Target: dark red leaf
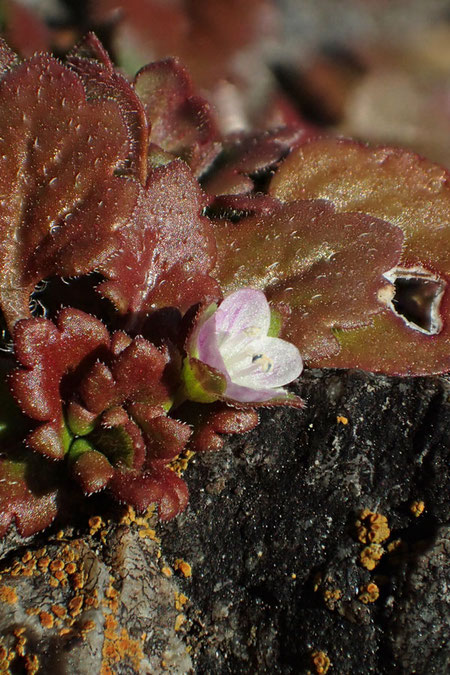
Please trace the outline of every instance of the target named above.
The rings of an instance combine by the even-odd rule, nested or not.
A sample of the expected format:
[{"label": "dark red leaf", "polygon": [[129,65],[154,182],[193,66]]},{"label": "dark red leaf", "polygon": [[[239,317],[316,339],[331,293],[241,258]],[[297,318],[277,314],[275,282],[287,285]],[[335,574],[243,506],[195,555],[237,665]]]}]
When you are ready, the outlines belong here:
[{"label": "dark red leaf", "polygon": [[49,476],[51,469],[46,462],[35,456],[30,455],[25,459],[0,459],[0,536],[4,535],[14,520],[19,532],[24,538],[49,526],[56,516],[57,512],[57,490],[51,483]]},{"label": "dark red leaf", "polygon": [[286,127],[250,134],[242,133],[234,134],[228,137],[225,143],[219,166],[204,183],[205,190],[212,195],[240,195],[252,193],[254,187],[254,179],[279,163],[282,158],[299,142],[304,142],[309,135],[303,127],[286,128]]},{"label": "dark red leaf", "polygon": [[115,251],[115,229],[128,222],[136,203],[138,186],[132,180],[114,176],[123,167],[130,152],[130,141],[120,108],[114,101],[87,101],[82,79],[50,56],[39,55],[17,66],[5,74],[0,84],[0,159],[2,163],[0,186],[3,197],[0,203],[0,302],[10,327],[19,319],[30,316],[28,305],[29,296],[37,282],[42,278],[55,275],[78,275],[91,271]]},{"label": "dark red leaf", "polygon": [[130,150],[126,165],[121,172],[124,175],[131,175],[137,178],[140,182],[145,183],[147,172],[147,157],[149,130],[144,108],[132,85],[115,69],[106,51],[98,39],[93,33],[89,33],[71,52],[67,58],[67,63],[77,74],[83,82],[89,100],[115,100],[120,107],[127,126],[130,142]]},{"label": "dark red leaf", "polygon": [[97,319],[75,309],[64,309],[59,314],[56,325],[45,319],[28,319],[20,321],[16,326],[14,337],[16,358],[24,368],[13,372],[10,379],[12,392],[23,412],[33,419],[46,423],[35,430],[29,440],[30,444],[38,451],[55,459],[61,459],[65,453],[64,427],[61,392],[60,387],[63,376],[76,369],[87,356],[94,358],[99,347],[108,347],[109,337],[106,327]]},{"label": "dark red leaf", "polygon": [[215,244],[210,222],[200,214],[205,204],[204,196],[189,169],[183,162],[177,160],[150,173],[146,189],[142,191],[139,207],[132,224],[120,230],[118,253],[99,269],[109,280],[99,286],[100,292],[112,301],[121,312],[148,312],[164,307],[173,306],[185,311],[194,304],[218,296],[218,286],[209,274],[215,259]]},{"label": "dark red leaf", "polygon": [[220,450],[224,444],[223,434],[239,434],[248,432],[255,428],[259,421],[259,416],[257,411],[251,408],[243,409],[238,409],[226,405],[222,402],[218,402],[211,405],[189,403],[183,405],[179,412],[179,417],[192,425],[193,431],[189,445],[190,449],[200,452]]},{"label": "dark red leaf", "polygon": [[[296,344],[307,363],[319,363],[321,359],[339,351],[339,346],[332,332],[338,328],[347,328],[369,324],[371,315],[382,312],[385,306],[377,296],[389,284],[382,274],[395,265],[401,253],[403,236],[400,229],[390,224],[362,214],[337,214],[332,205],[323,201],[297,201],[284,205],[271,216],[245,218],[234,224],[218,223],[215,229],[218,248],[216,275],[226,293],[248,285],[263,290],[273,307],[283,315],[282,337]],[[232,250],[233,256],[226,255]]]},{"label": "dark red leaf", "polygon": [[[450,237],[450,175],[446,169],[408,151],[389,147],[370,148],[349,140],[318,139],[294,151],[280,167],[271,184],[271,193],[284,201],[313,198],[324,198],[330,200],[338,212],[358,211],[386,220],[400,227],[405,235],[404,247],[397,267],[404,276],[435,280],[430,287],[437,289],[434,312],[436,316],[434,329],[422,331],[410,321],[406,321],[408,312],[402,312],[399,306],[403,303],[396,295],[392,302],[385,302],[388,307],[363,330],[351,331],[346,330],[335,333],[342,350],[337,356],[322,362],[314,359],[311,363],[315,365],[364,367],[390,374],[408,375],[446,372],[449,368],[450,338],[450,258],[448,254]],[[422,299],[411,291],[405,305],[421,303]],[[386,261],[386,273],[390,267]]]},{"label": "dark red leaf", "polygon": [[109,484],[109,488],[118,500],[130,504],[140,512],[145,511],[151,503],[157,503],[159,507],[159,516],[161,520],[169,520],[185,509],[188,502],[188,489],[183,480],[173,471],[165,467],[158,467],[150,473],[138,474],[134,472],[117,472]]}]

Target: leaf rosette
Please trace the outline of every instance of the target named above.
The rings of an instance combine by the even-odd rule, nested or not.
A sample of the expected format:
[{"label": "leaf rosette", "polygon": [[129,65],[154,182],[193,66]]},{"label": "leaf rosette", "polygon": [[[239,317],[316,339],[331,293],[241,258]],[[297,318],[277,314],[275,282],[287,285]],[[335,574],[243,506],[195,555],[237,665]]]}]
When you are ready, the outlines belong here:
[{"label": "leaf rosette", "polygon": [[187,502],[187,489],[183,481],[166,466],[182,451],[192,432],[188,426],[166,415],[175,391],[176,376],[171,372],[172,364],[167,350],[160,350],[142,337],[131,338],[121,331],[110,336],[106,327],[97,319],[73,308],[60,311],[56,324],[44,319],[31,319],[18,322],[15,332],[16,358],[24,368],[17,369],[10,376],[11,390],[22,411],[32,419],[40,423],[28,436],[27,443],[32,449],[49,459],[64,461],[86,495],[107,487],[119,499],[142,509],[154,500],[160,503],[160,518],[169,518],[184,508]]}]

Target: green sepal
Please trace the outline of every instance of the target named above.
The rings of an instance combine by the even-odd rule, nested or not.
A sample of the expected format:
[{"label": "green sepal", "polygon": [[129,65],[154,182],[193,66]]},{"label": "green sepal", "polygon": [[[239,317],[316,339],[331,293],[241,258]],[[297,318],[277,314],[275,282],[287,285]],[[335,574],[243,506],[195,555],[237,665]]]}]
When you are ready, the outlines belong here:
[{"label": "green sepal", "polygon": [[225,392],[227,384],[226,379],[223,374],[204,363],[194,358],[188,356],[184,359],[181,373],[181,377],[183,384],[183,394],[185,399],[201,403],[211,403],[217,401]]},{"label": "green sepal", "polygon": [[84,438],[79,438],[74,441],[71,446],[69,452],[68,456],[70,461],[74,462],[79,459],[80,456],[86,452],[95,451],[96,449],[89,441]]},{"label": "green sepal", "polygon": [[271,307],[270,323],[267,335],[270,337],[278,337],[280,334],[282,326],[282,318],[280,313],[272,308]]}]

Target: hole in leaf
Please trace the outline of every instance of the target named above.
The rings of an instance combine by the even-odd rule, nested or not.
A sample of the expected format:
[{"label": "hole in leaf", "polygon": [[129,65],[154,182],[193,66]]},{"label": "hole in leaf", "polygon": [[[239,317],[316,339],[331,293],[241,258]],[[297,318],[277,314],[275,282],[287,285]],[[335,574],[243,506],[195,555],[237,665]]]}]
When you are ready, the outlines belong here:
[{"label": "hole in leaf", "polygon": [[439,333],[442,327],[442,321],[439,311],[440,305],[446,285],[444,281],[424,269],[394,269],[384,275],[394,286],[395,290],[394,296],[389,304],[391,309],[404,320],[407,325],[411,328],[430,335]]}]

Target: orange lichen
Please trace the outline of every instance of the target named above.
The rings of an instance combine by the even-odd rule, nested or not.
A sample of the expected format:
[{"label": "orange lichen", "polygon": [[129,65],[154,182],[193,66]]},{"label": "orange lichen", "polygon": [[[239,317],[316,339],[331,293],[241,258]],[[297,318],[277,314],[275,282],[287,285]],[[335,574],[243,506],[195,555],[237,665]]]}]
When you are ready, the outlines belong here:
[{"label": "orange lichen", "polygon": [[89,519],[88,523],[90,528],[90,533],[91,535],[95,535],[105,524],[103,520],[100,516],[94,516]]},{"label": "orange lichen", "polygon": [[50,571],[54,573],[54,572],[63,570],[64,568],[64,562],[60,559],[53,559],[49,565],[49,567]]},{"label": "orange lichen", "polygon": [[360,591],[359,599],[362,603],[366,604],[375,602],[379,597],[379,587],[375,583],[371,582],[361,587]]},{"label": "orange lichen", "polygon": [[420,500],[416,500],[411,503],[410,508],[411,513],[416,517],[419,517],[423,513],[425,509],[425,505],[424,501]]},{"label": "orange lichen", "polygon": [[190,462],[194,456],[195,452],[191,450],[185,450],[170,463],[170,467],[177,475],[181,476],[186,470]]},{"label": "orange lichen", "polygon": [[379,513],[373,512],[368,509],[364,509],[360,514],[358,519],[355,524],[357,529],[357,534],[359,541],[366,544],[379,543],[387,539],[390,535],[387,518]]},{"label": "orange lichen", "polygon": [[336,419],[337,419],[337,422],[343,424],[343,425],[347,425],[349,421],[347,417],[339,415],[338,415]]},{"label": "orange lichen", "polygon": [[177,558],[174,563],[174,569],[177,571],[181,572],[182,575],[186,578],[191,577],[192,575],[192,569],[190,564],[182,559],[178,558]]},{"label": "orange lichen", "polygon": [[187,596],[186,596],[182,593],[176,591],[174,592],[175,600],[175,607],[179,612],[187,602],[188,600]]},{"label": "orange lichen", "polygon": [[48,612],[42,610],[39,614],[39,618],[41,625],[45,628],[52,628],[54,624],[54,619],[53,615]]},{"label": "orange lichen", "polygon": [[80,614],[84,601],[84,600],[83,596],[79,595],[77,595],[72,598],[71,599],[68,604],[68,609],[71,616],[74,617]]},{"label": "orange lichen", "polygon": [[161,569],[161,573],[165,576],[169,578],[171,577],[173,573],[170,567],[166,566],[163,566]]},{"label": "orange lichen", "polygon": [[323,595],[324,601],[327,607],[332,610],[335,608],[336,603],[342,596],[342,591],[339,589],[325,589]]},{"label": "orange lichen", "polygon": [[65,619],[67,615],[67,611],[65,607],[61,605],[60,605],[55,604],[51,606],[51,611],[60,619]]},{"label": "orange lichen", "polygon": [[80,590],[83,589],[85,584],[86,578],[84,571],[74,573],[71,577],[71,583],[72,587],[76,590]]},{"label": "orange lichen", "polygon": [[17,593],[15,589],[11,587],[3,584],[0,588],[0,601],[6,603],[11,604],[15,604],[18,599]]},{"label": "orange lichen", "polygon": [[46,555],[44,555],[38,560],[37,564],[39,568],[42,572],[46,572],[49,566],[50,562],[50,558]]},{"label": "orange lichen", "polygon": [[384,553],[384,549],[378,544],[372,544],[363,549],[360,554],[360,562],[362,566],[369,570],[373,570],[377,565],[379,561]]},{"label": "orange lichen", "polygon": [[27,675],[35,675],[39,672],[40,666],[39,659],[37,655],[31,655],[27,654],[25,657],[25,668]]},{"label": "orange lichen", "polygon": [[314,651],[311,655],[311,661],[317,675],[325,675],[330,668],[331,662],[329,658],[325,652],[321,651]]},{"label": "orange lichen", "polygon": [[140,663],[144,655],[142,649],[141,641],[130,638],[125,628],[119,629],[119,625],[117,620],[111,613],[105,617],[103,650],[102,652],[103,660],[101,672],[103,675],[109,672],[114,672],[109,666],[116,664],[125,659],[129,660],[138,673],[140,670]]},{"label": "orange lichen", "polygon": [[77,567],[75,563],[73,562],[67,562],[65,566],[65,572],[70,575],[74,574],[77,570]]}]

